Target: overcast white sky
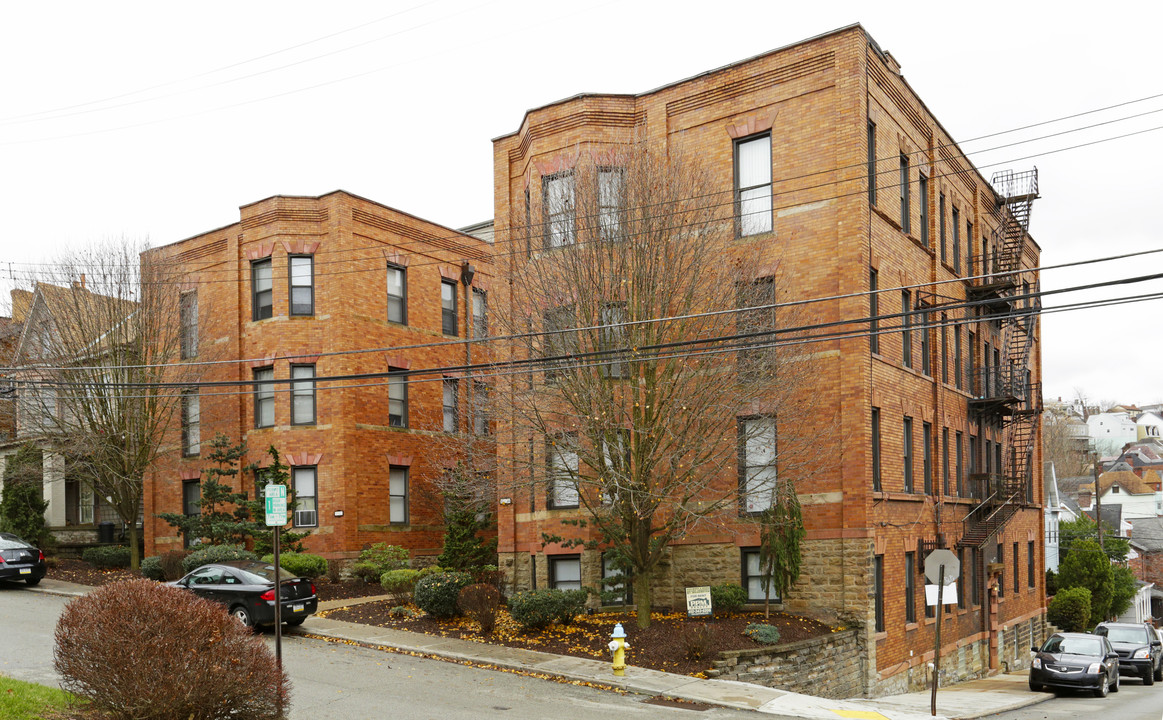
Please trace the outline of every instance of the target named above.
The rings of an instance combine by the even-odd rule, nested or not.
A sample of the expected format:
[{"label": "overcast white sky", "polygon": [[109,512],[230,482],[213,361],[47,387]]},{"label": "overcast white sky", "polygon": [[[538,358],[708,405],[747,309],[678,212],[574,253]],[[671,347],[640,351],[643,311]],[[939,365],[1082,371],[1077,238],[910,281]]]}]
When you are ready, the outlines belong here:
[{"label": "overcast white sky", "polygon": [[[316,195],[340,188],[449,226],[459,227],[492,217],[492,138],[516,130],[526,109],[582,92],[636,93],[859,21],[901,64],[905,78],[988,178],[995,168],[1040,169],[1042,198],[1034,206],[1031,225],[1047,266],[1163,247],[1158,227],[1163,97],[1018,133],[969,142],[973,138],[1163,93],[1158,27],[1163,13],[1159,2],[1087,4],[1085,14],[1064,3],[1007,3],[985,7],[951,3],[735,2],[404,0],[397,2],[154,2],[13,2],[0,5],[0,286],[6,300],[9,278],[52,258],[62,247],[122,234],[164,244],[235,222],[239,206],[276,194]],[[1143,403],[1162,402],[1160,301],[1044,315],[1044,394],[1049,399],[1083,389],[1091,398]],[[1163,253],[1043,273],[1043,290],[1163,272]],[[1162,281],[1046,297],[1046,306],[1163,291]],[[1137,135],[1032,158],[1028,156],[1142,131]],[[1110,125],[1044,138],[1105,120]]]}]

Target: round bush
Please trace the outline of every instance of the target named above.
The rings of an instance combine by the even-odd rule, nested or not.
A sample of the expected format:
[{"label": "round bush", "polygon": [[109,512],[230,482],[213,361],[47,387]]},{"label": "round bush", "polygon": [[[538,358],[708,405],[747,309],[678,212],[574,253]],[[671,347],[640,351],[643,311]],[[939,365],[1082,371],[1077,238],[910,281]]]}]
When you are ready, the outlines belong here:
[{"label": "round bush", "polygon": [[69,603],[61,614],[55,631],[54,668],[62,676],[61,687],[88,700],[95,714],[115,720],[137,720],[143,718],[196,718],[200,720],[278,720],[280,707],[288,708],[290,681],[279,669],[264,640],[237,622],[217,604],[199,598],[184,590],[141,579],[104,585]]},{"label": "round bush", "polygon": [[455,617],[458,613],[458,599],[460,590],[472,582],[472,575],[461,572],[446,572],[438,574],[432,574],[419,579],[416,583],[413,595],[413,602],[428,614],[438,618]]},{"label": "round bush", "polygon": [[517,593],[510,597],[508,602],[510,614],[513,619],[527,629],[538,629],[546,627],[554,622],[568,625],[572,623],[575,617],[583,611],[587,595],[586,590],[539,589]]},{"label": "round bush", "polygon": [[351,565],[350,570],[353,577],[364,581],[370,583],[378,581],[385,571],[376,563],[368,562],[356,562]]},{"label": "round bush", "polygon": [[81,559],[97,568],[105,569],[112,568],[127,568],[131,565],[130,548],[126,546],[97,546],[84,549]]},{"label": "round bush", "polygon": [[156,581],[165,581],[165,575],[162,566],[160,557],[156,556],[150,556],[141,560],[140,567],[140,571],[145,578]]},{"label": "round bush", "polygon": [[744,633],[753,640],[764,645],[774,645],[779,643],[780,637],[780,632],[778,628],[769,624],[751,623],[745,628]]},{"label": "round bush", "polygon": [[183,570],[187,573],[205,564],[222,562],[229,560],[259,560],[258,556],[254,553],[246,550],[241,546],[233,545],[211,545],[198,548],[183,559]]},{"label": "round bush", "polygon": [[714,612],[733,613],[739,611],[747,601],[746,591],[739,585],[731,583],[724,583],[710,587],[713,608]]},{"label": "round bush", "polygon": [[1050,603],[1047,610],[1047,621],[1067,632],[1085,632],[1091,612],[1091,593],[1089,589],[1084,587],[1074,587],[1059,590]]},{"label": "round bush", "polygon": [[495,627],[497,616],[501,601],[500,593],[494,585],[479,583],[468,585],[460,590],[458,601],[458,605],[463,612],[478,623],[482,633],[487,634],[491,633]]},{"label": "round bush", "polygon": [[[328,562],[320,556],[307,553],[286,552],[280,554],[280,567],[296,576],[308,578],[313,580],[328,573]],[[262,557],[262,561],[273,563],[273,554],[269,554]]]},{"label": "round bush", "polygon": [[416,583],[421,576],[421,571],[408,568],[385,572],[381,575],[380,584],[389,595],[395,605],[402,605],[409,601],[414,591]]}]

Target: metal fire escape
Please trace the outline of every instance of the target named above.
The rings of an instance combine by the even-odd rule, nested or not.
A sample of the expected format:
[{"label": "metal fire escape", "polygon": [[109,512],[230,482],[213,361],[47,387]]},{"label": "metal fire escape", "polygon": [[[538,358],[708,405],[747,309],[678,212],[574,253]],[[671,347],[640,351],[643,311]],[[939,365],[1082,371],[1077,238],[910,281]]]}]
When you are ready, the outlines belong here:
[{"label": "metal fire escape", "polygon": [[987,422],[1002,423],[1005,455],[1000,467],[993,467],[991,472],[970,477],[975,496],[982,500],[965,518],[960,546],[980,548],[1023,506],[1033,503],[1033,454],[1042,405],[1040,384],[1032,382],[1029,364],[1037,318],[1041,308],[1037,285],[1021,282],[1021,260],[1027,234],[1032,203],[1038,196],[1037,169],[1016,174],[1011,171],[998,172],[990,179],[998,200],[993,212],[998,224],[991,239],[992,247],[974,260],[969,298],[979,309],[978,319],[1000,321],[1002,345],[996,359],[985,357],[973,374],[969,407],[971,414]]}]

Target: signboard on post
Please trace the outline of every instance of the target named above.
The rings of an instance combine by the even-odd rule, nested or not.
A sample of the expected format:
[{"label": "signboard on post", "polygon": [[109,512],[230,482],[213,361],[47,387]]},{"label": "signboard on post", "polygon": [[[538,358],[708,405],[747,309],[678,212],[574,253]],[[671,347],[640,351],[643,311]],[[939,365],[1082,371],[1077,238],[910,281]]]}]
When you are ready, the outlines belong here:
[{"label": "signboard on post", "polygon": [[281,527],[287,524],[287,489],[285,485],[275,483],[271,483],[264,488],[265,506],[265,524],[269,527]]},{"label": "signboard on post", "polygon": [[957,557],[952,551],[945,549],[938,549],[929,553],[924,562],[925,577],[930,583],[943,585],[942,578],[942,567],[944,570],[943,577],[945,582],[953,582],[960,574],[960,563]]},{"label": "signboard on post", "polygon": [[690,587],[685,589],[686,595],[687,612],[689,617],[710,616],[713,610],[709,585],[708,586]]}]

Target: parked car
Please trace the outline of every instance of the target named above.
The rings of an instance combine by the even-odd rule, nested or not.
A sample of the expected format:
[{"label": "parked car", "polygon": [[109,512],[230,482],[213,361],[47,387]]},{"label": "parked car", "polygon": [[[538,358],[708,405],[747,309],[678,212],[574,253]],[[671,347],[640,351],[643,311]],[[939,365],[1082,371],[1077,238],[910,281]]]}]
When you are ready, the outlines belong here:
[{"label": "parked car", "polygon": [[31,544],[26,542],[16,535],[9,533],[0,533],[0,580],[15,581],[23,580],[30,586],[37,585],[46,574],[46,561],[43,552]]},{"label": "parked car", "polygon": [[1095,634],[1107,637],[1119,656],[1120,673],[1139,676],[1144,685],[1151,685],[1157,680],[1163,681],[1163,645],[1153,627],[1145,623],[1132,623],[1104,622],[1095,627]]},{"label": "parked car", "polygon": [[1055,633],[1048,638],[1040,648],[1036,646],[1031,649],[1038,655],[1032,660],[1029,678],[1029,688],[1036,692],[1046,688],[1058,690],[1073,689],[1091,690],[1097,697],[1105,697],[1110,692],[1118,692],[1120,683],[1119,657],[1106,637],[1085,633]]},{"label": "parked car", "polygon": [[[275,621],[275,568],[273,564],[246,560],[239,560],[203,565],[182,578],[169,584],[189,590],[199,596],[222,604],[243,625],[254,627],[273,625]],[[315,586],[308,578],[290,576],[283,570],[280,575],[281,620],[296,627],[317,610],[317,598]]]}]

